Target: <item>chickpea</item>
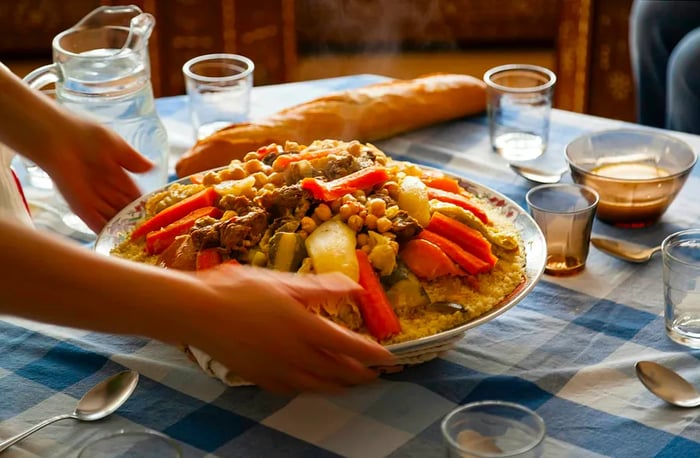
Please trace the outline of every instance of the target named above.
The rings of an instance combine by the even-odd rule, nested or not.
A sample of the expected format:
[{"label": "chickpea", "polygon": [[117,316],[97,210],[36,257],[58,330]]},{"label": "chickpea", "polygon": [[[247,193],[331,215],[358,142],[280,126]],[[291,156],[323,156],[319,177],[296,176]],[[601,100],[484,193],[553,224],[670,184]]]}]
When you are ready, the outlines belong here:
[{"label": "chickpea", "polygon": [[266,175],[262,172],[257,172],[250,175],[255,178],[255,185],[259,187],[262,187],[268,183],[268,176]]},{"label": "chickpea", "polygon": [[202,184],[206,185],[204,186],[209,186],[217,184],[221,182],[221,179],[219,175],[220,174],[209,172],[204,175],[204,176],[202,180]]},{"label": "chickpea", "polygon": [[244,160],[245,162],[253,160],[258,158],[257,152],[249,152],[244,156]]},{"label": "chickpea", "polygon": [[339,214],[340,214],[342,219],[346,220],[350,218],[351,216],[356,215],[359,211],[359,207],[355,204],[349,202],[342,205],[339,210]]},{"label": "chickpea", "polygon": [[232,180],[237,180],[242,179],[248,176],[245,170],[239,165],[235,165],[221,171],[220,176],[221,181]]},{"label": "chickpea", "polygon": [[365,226],[369,229],[374,231],[377,227],[377,223],[378,217],[375,215],[371,213],[366,216],[365,221]]},{"label": "chickpea", "polygon": [[301,221],[301,229],[308,234],[312,232],[316,229],[317,225],[316,220],[315,222],[313,218],[304,216]]},{"label": "chickpea", "polygon": [[331,208],[326,204],[324,203],[320,203],[316,208],[314,212],[314,215],[318,217],[321,221],[325,221],[329,220],[332,216]]},{"label": "chickpea", "polygon": [[369,235],[365,233],[359,233],[357,236],[357,245],[361,247],[369,244]]},{"label": "chickpea", "polygon": [[357,157],[361,154],[362,146],[358,141],[354,140],[349,143],[347,150],[352,156]]},{"label": "chickpea", "polygon": [[258,189],[254,186],[251,187],[244,190],[243,189],[242,195],[252,200],[257,194]]},{"label": "chickpea", "polygon": [[389,232],[394,224],[386,217],[382,217],[377,219],[377,229],[380,233]]},{"label": "chickpea", "polygon": [[275,172],[269,174],[268,178],[269,182],[273,184],[278,187],[283,185],[285,183],[285,179],[283,173]]},{"label": "chickpea", "polygon": [[253,174],[257,172],[261,172],[264,164],[259,160],[257,159],[252,159],[254,160],[247,161],[244,165],[245,170],[249,173],[247,174]]},{"label": "chickpea", "polygon": [[394,181],[389,181],[385,183],[383,188],[385,189],[387,193],[392,199],[396,200],[398,197],[400,190],[398,183]]},{"label": "chickpea", "polygon": [[343,204],[341,197],[331,202],[331,209],[333,214],[338,214],[342,204]]},{"label": "chickpea", "polygon": [[357,201],[355,197],[351,194],[347,194],[341,197],[342,204],[343,203],[344,204],[350,202],[355,202]]},{"label": "chickpea", "polygon": [[269,182],[265,184],[264,184],[262,188],[265,190],[269,191],[273,191],[276,189],[276,185],[273,183]]},{"label": "chickpea", "polygon": [[364,219],[368,214],[367,210],[364,208],[358,212],[358,214],[359,216]]},{"label": "chickpea", "polygon": [[369,200],[367,206],[369,210],[370,214],[380,217],[384,216],[386,209],[386,203],[383,199],[374,198]]},{"label": "chickpea", "polygon": [[364,204],[367,200],[365,193],[361,190],[360,190],[353,192],[353,195],[357,201]]},{"label": "chickpea", "polygon": [[278,173],[284,172],[285,168],[285,166],[280,163],[281,162],[275,159],[275,160],[272,165],[272,168],[273,172]]},{"label": "chickpea", "polygon": [[284,150],[286,151],[290,151],[297,150],[301,147],[300,146],[297,142],[290,141],[286,141],[284,145]]},{"label": "chickpea", "polygon": [[309,236],[309,233],[303,230],[302,230],[298,232],[299,236],[304,240]]},{"label": "chickpea", "polygon": [[349,227],[355,231],[355,232],[359,232],[362,228],[364,224],[364,220],[358,215],[351,215],[348,219],[347,223]]}]

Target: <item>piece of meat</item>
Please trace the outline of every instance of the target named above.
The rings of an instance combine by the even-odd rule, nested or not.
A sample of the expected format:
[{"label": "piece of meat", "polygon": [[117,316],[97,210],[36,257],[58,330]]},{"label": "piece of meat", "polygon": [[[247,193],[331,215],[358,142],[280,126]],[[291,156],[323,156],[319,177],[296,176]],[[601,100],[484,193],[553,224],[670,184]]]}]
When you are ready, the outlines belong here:
[{"label": "piece of meat", "polygon": [[194,244],[198,249],[220,246],[220,236],[219,229],[216,225],[220,223],[215,223],[210,225],[201,227],[194,228],[191,232],[191,236]]},{"label": "piece of meat", "polygon": [[182,235],[175,238],[173,243],[161,253],[159,261],[160,265],[164,267],[180,270],[196,270],[196,265],[197,249],[190,235]]},{"label": "piece of meat", "polygon": [[219,202],[219,207],[223,210],[230,210],[234,211],[239,215],[246,213],[250,210],[253,205],[253,202],[245,196],[239,195],[241,196],[227,194],[222,196]]},{"label": "piece of meat", "polygon": [[299,218],[303,217],[309,209],[311,205],[311,197],[307,191],[302,189],[299,184],[284,186],[262,196],[258,203],[269,212],[273,219],[292,216]]},{"label": "piece of meat", "polygon": [[416,220],[410,216],[404,210],[400,210],[392,220],[392,230],[396,235],[399,242],[407,241],[413,238],[421,232],[422,228]]},{"label": "piece of meat", "polygon": [[218,228],[219,232],[220,245],[225,248],[230,252],[241,253],[247,252],[248,248],[257,245],[264,233],[268,225],[267,214],[263,209],[253,208],[248,213],[216,224]]},{"label": "piece of meat", "polygon": [[356,158],[348,154],[340,156],[333,156],[329,157],[324,170],[324,174],[328,181],[343,177],[360,169],[360,165]]}]

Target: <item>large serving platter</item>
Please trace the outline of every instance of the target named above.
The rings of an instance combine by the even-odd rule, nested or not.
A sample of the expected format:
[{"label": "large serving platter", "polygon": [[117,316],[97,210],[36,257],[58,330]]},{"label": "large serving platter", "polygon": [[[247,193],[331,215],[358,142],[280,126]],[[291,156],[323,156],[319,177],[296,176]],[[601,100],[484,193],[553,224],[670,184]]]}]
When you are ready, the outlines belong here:
[{"label": "large serving platter", "polygon": [[[514,306],[530,293],[542,276],[546,262],[546,244],[542,232],[528,213],[509,198],[490,188],[463,177],[441,171],[440,172],[457,179],[466,190],[477,196],[488,199],[505,217],[513,222],[521,236],[526,254],[525,277],[520,285],[506,298],[486,313],[468,322],[451,329],[426,337],[387,346],[404,364],[420,362],[431,359],[455,344],[467,330],[491,321]],[[130,204],[117,214],[104,228],[98,236],[94,248],[99,253],[109,255],[113,248],[125,240],[128,234],[144,216],[145,203],[152,195],[166,188],[163,188],[143,196]],[[188,177],[169,183],[166,187],[174,183],[187,184],[191,182]],[[421,166],[424,170],[432,170],[428,167]]]}]

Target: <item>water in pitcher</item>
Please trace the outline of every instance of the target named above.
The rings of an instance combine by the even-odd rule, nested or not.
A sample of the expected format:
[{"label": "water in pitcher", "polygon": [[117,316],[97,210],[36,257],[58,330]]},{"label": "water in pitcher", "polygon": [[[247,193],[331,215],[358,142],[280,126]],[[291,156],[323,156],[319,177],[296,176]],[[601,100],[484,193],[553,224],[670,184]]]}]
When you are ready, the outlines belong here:
[{"label": "water in pitcher", "polygon": [[57,97],[61,104],[72,112],[91,118],[116,131],[135,149],[155,163],[156,167],[147,173],[132,175],[143,192],[148,192],[161,187],[167,182],[168,146],[166,130],[156,112],[147,63],[129,49],[99,49],[80,54],[98,57],[102,55],[109,56],[109,66],[99,59],[91,60],[77,60],[66,64],[71,77],[61,85],[57,85]]}]

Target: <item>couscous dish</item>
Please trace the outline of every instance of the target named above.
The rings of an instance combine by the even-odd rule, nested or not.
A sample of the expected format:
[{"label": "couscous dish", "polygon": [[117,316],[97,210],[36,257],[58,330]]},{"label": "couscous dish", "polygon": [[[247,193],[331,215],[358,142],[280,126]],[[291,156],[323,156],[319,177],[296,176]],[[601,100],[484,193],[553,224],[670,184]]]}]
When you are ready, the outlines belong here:
[{"label": "couscous dish", "polygon": [[[175,269],[197,271],[230,262],[305,274],[339,271],[360,283],[366,292],[335,303],[308,304],[309,310],[388,345],[431,335],[459,326],[493,309],[518,288],[525,280],[525,251],[516,227],[496,203],[466,191],[455,178],[405,162],[395,161],[371,144],[325,140],[306,144],[269,145],[224,168],[193,176],[188,184],[175,183],[149,197],[145,204],[145,218],[134,226],[123,242],[112,250],[112,255]],[[459,303],[464,308],[447,310],[430,305],[438,300]]]}]

